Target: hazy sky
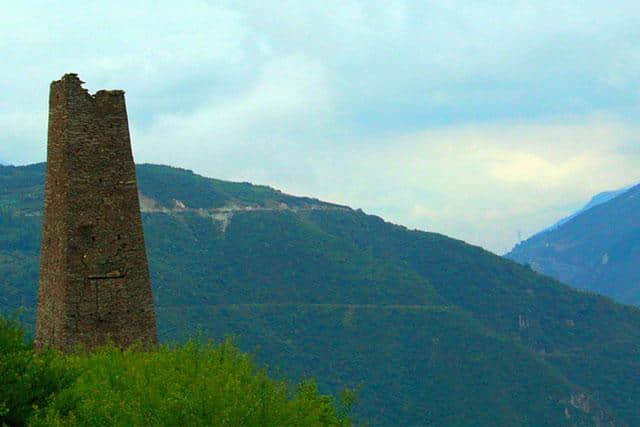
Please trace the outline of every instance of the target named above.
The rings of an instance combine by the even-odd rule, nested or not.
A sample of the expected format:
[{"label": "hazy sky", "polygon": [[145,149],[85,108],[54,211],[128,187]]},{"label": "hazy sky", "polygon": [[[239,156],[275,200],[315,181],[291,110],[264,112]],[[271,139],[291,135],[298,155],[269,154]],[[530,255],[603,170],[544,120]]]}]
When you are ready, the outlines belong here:
[{"label": "hazy sky", "polygon": [[286,192],[346,204],[414,228],[444,233],[501,253],[513,246],[520,232],[524,238],[583,205],[594,193],[640,182],[640,1],[539,0],[355,1],[151,1],[11,2],[2,6],[0,28],[0,159],[19,165],[45,160],[48,84],[68,72],[78,72],[91,92],[103,88],[125,89],[136,161],[176,165],[210,177],[271,185]]}]

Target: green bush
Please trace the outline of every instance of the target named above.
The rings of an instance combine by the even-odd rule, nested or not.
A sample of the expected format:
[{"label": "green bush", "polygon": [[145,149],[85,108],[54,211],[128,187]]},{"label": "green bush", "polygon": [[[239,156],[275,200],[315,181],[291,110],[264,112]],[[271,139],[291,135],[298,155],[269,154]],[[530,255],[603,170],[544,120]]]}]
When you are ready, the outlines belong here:
[{"label": "green bush", "polygon": [[35,352],[17,321],[0,317],[0,425],[66,426],[125,425],[204,425],[283,426],[288,425],[323,426],[351,426],[349,414],[353,396],[347,393],[337,407],[331,397],[319,395],[314,381],[303,381],[294,390],[287,382],[271,380],[262,369],[257,369],[248,356],[242,353],[228,340],[216,346],[195,339],[175,348],[164,345],[152,351],[143,351],[138,348],[122,350],[114,346],[107,346],[91,353],[81,352],[65,355],[52,351]]},{"label": "green bush", "polygon": [[74,377],[74,370],[65,366],[59,356],[53,351],[34,352],[31,344],[25,340],[24,331],[16,321],[11,319],[6,319],[0,316],[0,425],[23,425],[35,409],[46,406],[55,394],[71,383]]},{"label": "green bush", "polygon": [[82,373],[74,383],[56,396],[48,407],[41,409],[32,421],[32,425],[185,425],[273,426],[296,425],[339,426],[350,425],[346,410],[336,410],[330,397],[319,396],[314,382],[302,382],[294,393],[290,393],[287,383],[269,379],[263,370],[257,370],[247,356],[226,340],[218,346],[191,341],[177,348],[162,346],[154,351],[146,352],[133,349],[122,351],[110,345],[94,353],[70,355],[66,357],[68,365]]}]

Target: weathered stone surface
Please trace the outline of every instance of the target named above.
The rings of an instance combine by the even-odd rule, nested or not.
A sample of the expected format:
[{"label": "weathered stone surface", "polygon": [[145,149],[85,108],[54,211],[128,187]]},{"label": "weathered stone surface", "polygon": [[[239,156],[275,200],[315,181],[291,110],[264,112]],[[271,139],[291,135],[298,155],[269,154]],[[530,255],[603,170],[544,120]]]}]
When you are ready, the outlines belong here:
[{"label": "weathered stone surface", "polygon": [[52,82],[50,90],[48,144],[43,233],[35,343],[39,347],[48,346],[68,351],[79,345],[91,348],[110,340],[124,348],[137,341],[149,346],[156,343],[156,324],[139,205],[134,164],[131,149],[124,93],[119,90],[102,90],[91,96],[75,74],[67,74],[60,80]]}]

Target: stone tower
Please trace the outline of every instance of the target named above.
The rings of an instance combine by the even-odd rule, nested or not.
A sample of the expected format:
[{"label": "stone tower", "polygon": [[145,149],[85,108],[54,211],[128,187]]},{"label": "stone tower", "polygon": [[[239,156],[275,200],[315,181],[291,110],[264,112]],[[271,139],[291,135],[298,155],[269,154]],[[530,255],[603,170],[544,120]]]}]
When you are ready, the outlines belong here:
[{"label": "stone tower", "polygon": [[91,348],[111,340],[118,346],[125,347],[137,341],[147,346],[157,342],[155,317],[146,255],[124,95],[122,90],[100,90],[94,95],[89,94],[76,74],[67,74],[50,85],[47,164],[44,206],[44,215],[35,342],[37,347],[47,346],[69,351],[80,345]]}]

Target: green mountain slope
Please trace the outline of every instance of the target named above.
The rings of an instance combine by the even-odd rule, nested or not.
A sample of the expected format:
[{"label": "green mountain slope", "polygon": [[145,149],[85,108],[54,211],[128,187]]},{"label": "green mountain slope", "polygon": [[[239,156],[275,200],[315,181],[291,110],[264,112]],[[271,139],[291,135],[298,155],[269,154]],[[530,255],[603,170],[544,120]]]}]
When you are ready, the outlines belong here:
[{"label": "green mountain slope", "polygon": [[611,200],[580,213],[567,222],[552,230],[538,234],[516,246],[506,257],[522,263],[529,263],[535,270],[559,279],[576,287],[604,294],[624,303],[640,305],[640,271],[637,267],[640,259],[640,186],[635,186]]},{"label": "green mountain slope", "polygon": [[[137,173],[161,339],[181,339],[199,329],[212,336],[235,335],[241,348],[255,352],[257,360],[296,379],[309,375],[316,377],[323,392],[335,392],[345,386],[362,386],[356,417],[373,425],[640,425],[640,384],[634,379],[640,368],[640,310],[616,304],[606,298],[582,293],[476,247],[433,233],[411,231],[346,207],[290,196],[269,188],[202,178],[187,171],[162,166],[140,165]],[[24,167],[0,167],[0,309],[7,312],[24,305],[23,320],[32,323],[36,291],[43,164]]]}]

